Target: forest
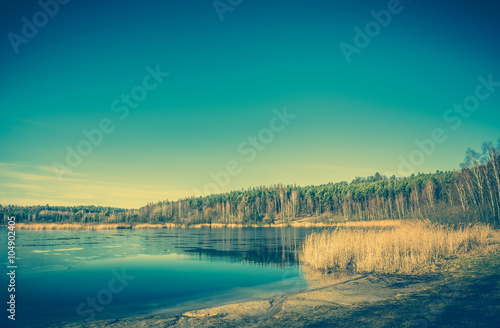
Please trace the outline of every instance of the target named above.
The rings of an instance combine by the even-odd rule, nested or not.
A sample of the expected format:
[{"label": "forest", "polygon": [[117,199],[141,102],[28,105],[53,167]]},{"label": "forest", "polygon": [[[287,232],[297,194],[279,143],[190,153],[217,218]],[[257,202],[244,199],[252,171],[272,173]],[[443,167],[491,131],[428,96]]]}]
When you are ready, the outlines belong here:
[{"label": "forest", "polygon": [[440,223],[457,224],[480,222],[499,225],[500,201],[500,139],[496,145],[490,142],[483,144],[481,151],[468,149],[460,170],[413,175],[406,177],[385,177],[377,173],[367,178],[357,178],[350,182],[329,183],[316,186],[276,185],[210,195],[203,197],[194,197],[148,204],[140,209],[128,209],[94,206],[52,206],[48,205],[32,206],[0,205],[0,217],[6,225],[8,216],[15,216],[17,222],[32,223],[168,223],[196,224],[200,223],[247,224],[265,225],[275,223],[289,223],[297,219],[308,218],[314,222],[339,222],[349,220],[366,220],[424,218]]}]

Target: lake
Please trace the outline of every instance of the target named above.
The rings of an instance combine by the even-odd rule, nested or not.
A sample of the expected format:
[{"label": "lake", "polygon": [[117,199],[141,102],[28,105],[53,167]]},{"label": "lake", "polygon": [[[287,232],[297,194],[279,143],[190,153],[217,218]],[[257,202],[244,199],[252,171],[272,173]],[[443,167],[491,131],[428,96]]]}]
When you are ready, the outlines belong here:
[{"label": "lake", "polygon": [[[306,235],[317,229],[311,228],[225,228],[215,229],[191,229],[64,231],[38,231],[18,230],[16,237],[16,325],[2,315],[0,326],[16,327],[27,326],[42,327],[53,323],[112,318],[155,313],[178,313],[182,311],[230,303],[237,301],[264,298],[275,295],[291,293],[308,288],[308,284],[298,264],[299,246]],[[0,276],[3,301],[7,301],[7,277],[5,273]],[[7,245],[7,230],[3,227],[0,231],[0,245]]]}]

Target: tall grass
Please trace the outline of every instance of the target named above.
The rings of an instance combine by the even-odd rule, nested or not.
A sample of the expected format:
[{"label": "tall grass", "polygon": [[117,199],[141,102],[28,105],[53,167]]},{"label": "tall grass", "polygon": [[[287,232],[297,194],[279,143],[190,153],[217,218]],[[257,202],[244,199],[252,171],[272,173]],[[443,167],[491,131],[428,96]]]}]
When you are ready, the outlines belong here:
[{"label": "tall grass", "polygon": [[[176,228],[241,228],[246,226],[242,224],[223,224],[217,223],[209,224],[208,223],[196,224],[165,223],[161,224],[139,223],[135,224],[113,223],[95,223],[97,224],[81,223],[17,223],[15,228],[29,230],[99,230],[122,229],[153,229]],[[252,225],[252,227],[259,227],[256,225]]]},{"label": "tall grass", "polygon": [[[335,224],[331,224],[307,222],[300,222],[296,223],[292,222],[291,224],[287,224],[283,223],[279,224],[244,224],[202,223],[197,224],[181,223],[161,223],[157,224],[143,223],[128,224],[122,223],[17,223],[16,227],[20,229],[33,230],[95,230],[118,229],[153,229],[176,228],[238,228],[251,227],[255,228],[264,227],[298,227],[329,227],[338,226]],[[372,223],[352,222],[356,226],[367,226],[380,225],[377,223]],[[369,222],[381,222],[381,225],[386,226],[385,221],[366,221]],[[351,222],[339,224],[338,225],[349,225]],[[387,220],[397,224],[395,220]]]},{"label": "tall grass", "polygon": [[382,220],[360,221],[350,221],[339,223],[334,224],[334,226],[338,227],[365,228],[391,228],[400,226],[403,222],[402,220],[394,220],[390,219],[392,220]]},{"label": "tall grass", "polygon": [[178,228],[182,226],[183,225],[172,223],[155,224],[143,223],[139,223],[141,224],[136,224],[131,227],[134,229],[154,229],[173,228]]},{"label": "tall grass", "polygon": [[340,228],[311,234],[305,239],[300,257],[300,262],[311,268],[322,271],[335,270],[352,270],[357,272],[396,273],[409,274],[418,272],[452,256],[466,254],[485,248],[489,242],[489,238],[494,236],[498,239],[498,233],[486,225],[477,225],[454,229],[421,221],[413,221],[411,222],[403,222],[393,228],[369,229]]},{"label": "tall grass", "polygon": [[17,223],[16,226],[17,229],[36,230],[99,230],[122,229],[131,229],[133,225],[120,223],[106,224],[89,224],[69,223],[65,224],[55,223],[32,223],[28,224],[24,223]]}]

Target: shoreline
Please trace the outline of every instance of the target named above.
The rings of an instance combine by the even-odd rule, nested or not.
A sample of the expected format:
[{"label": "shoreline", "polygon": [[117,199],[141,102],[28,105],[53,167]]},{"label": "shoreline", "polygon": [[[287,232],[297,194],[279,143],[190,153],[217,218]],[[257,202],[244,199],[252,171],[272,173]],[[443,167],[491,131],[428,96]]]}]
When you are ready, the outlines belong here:
[{"label": "shoreline", "polygon": [[[382,276],[370,274],[355,274],[343,279],[336,278],[331,274],[325,274],[327,281],[330,277],[336,282],[317,282],[321,285],[302,291],[256,300],[247,300],[216,306],[180,312],[176,314],[162,314],[160,310],[149,314],[117,319],[105,319],[88,322],[57,324],[49,327],[56,328],[67,328],[128,327],[151,327],[155,326],[176,327],[218,327],[222,326],[235,327],[260,326],[264,321],[279,315],[292,315],[299,312],[303,314],[319,306],[353,307],[362,303],[379,302],[403,293],[409,293],[414,292],[423,287],[431,286],[441,281],[435,277],[414,277]],[[394,285],[400,285],[394,288],[386,288]]]},{"label": "shoreline", "polygon": [[398,220],[359,221],[349,221],[332,223],[316,222],[302,219],[288,223],[277,223],[256,225],[213,223],[190,224],[172,223],[155,224],[143,223],[130,224],[126,223],[47,223],[17,223],[15,228],[22,230],[113,230],[128,229],[132,230],[137,229],[199,229],[204,228],[215,229],[228,228],[232,229],[237,228],[282,228],[286,227],[299,228],[321,228],[350,227],[354,228],[373,227],[380,227],[389,228],[399,226],[402,221]]},{"label": "shoreline", "polygon": [[113,328],[138,327],[294,327],[314,326],[319,327],[339,326],[346,327],[373,327],[386,326],[409,327],[417,325],[476,327],[481,326],[488,327],[497,322],[500,317],[500,256],[496,253],[454,259],[447,263],[439,271],[421,275],[391,275],[361,274],[345,277],[335,277],[335,274],[326,274],[310,277],[311,282],[317,281],[318,285],[302,291],[255,301],[247,301],[185,312],[177,314],[154,314],[135,316],[126,318],[99,320],[90,322],[64,323],[49,326],[53,328],[95,328],[104,326]]}]

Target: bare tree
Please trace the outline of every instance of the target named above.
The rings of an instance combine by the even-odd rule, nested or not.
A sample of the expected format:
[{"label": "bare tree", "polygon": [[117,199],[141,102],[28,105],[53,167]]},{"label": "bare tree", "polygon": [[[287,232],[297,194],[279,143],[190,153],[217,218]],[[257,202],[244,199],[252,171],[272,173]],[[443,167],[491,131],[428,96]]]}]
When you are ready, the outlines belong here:
[{"label": "bare tree", "polygon": [[493,189],[493,186],[491,186],[491,197],[493,198],[493,202],[496,203],[496,216],[499,217],[500,215],[500,181],[499,162],[498,164],[500,153],[499,155],[500,149],[500,139],[498,145],[498,149],[495,148],[491,142],[483,144],[483,152],[488,162],[487,161],[486,165],[489,163],[491,166],[491,174],[496,182],[496,189],[497,187],[496,193]]},{"label": "bare tree", "polygon": [[423,191],[423,196],[427,201],[428,204],[431,208],[434,207],[435,199],[435,189],[434,184],[432,180],[428,180]]}]

